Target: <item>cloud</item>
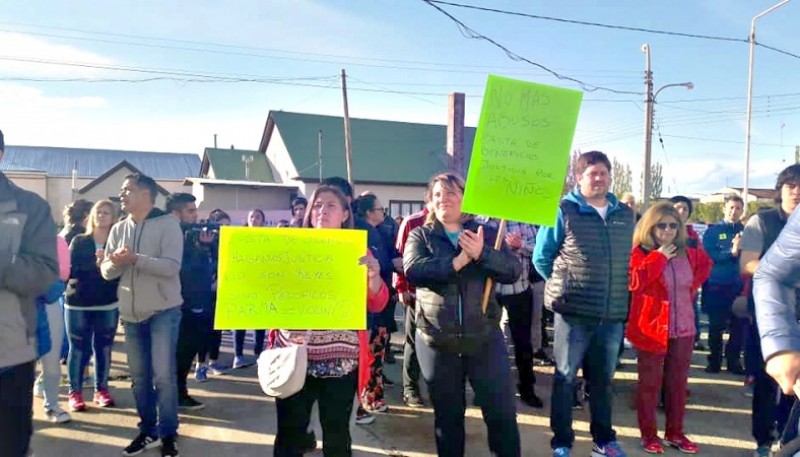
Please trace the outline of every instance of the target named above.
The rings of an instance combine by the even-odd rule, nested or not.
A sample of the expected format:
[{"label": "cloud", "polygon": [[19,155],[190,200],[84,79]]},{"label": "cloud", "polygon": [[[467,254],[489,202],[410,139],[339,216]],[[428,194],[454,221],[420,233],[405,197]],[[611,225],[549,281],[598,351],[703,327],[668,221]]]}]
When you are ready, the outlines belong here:
[{"label": "cloud", "polygon": [[24,85],[0,83],[0,111],[22,115],[27,112],[33,115],[42,113],[42,110],[55,109],[87,109],[100,108],[106,106],[107,102],[104,98],[91,96],[69,97],[48,96],[42,90]]},{"label": "cloud", "polygon": [[[95,65],[108,65],[114,63],[112,59],[68,45],[56,44],[47,41],[24,33],[0,32],[0,41],[3,45],[0,58],[4,62],[0,68],[0,75],[11,76],[40,77],[95,77],[105,71],[101,69],[44,63],[39,63],[35,61],[50,62],[68,62]],[[23,59],[26,61],[12,60],[14,59]]]}]

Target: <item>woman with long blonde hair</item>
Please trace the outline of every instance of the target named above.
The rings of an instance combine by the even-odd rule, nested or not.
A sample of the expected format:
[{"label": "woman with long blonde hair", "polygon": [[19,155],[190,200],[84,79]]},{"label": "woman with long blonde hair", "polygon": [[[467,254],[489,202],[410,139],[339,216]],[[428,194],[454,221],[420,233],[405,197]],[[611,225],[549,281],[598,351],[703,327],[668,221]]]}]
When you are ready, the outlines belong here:
[{"label": "woman with long blonde hair", "polygon": [[696,330],[693,305],[696,291],[709,276],[712,263],[704,250],[687,246],[686,228],[679,214],[670,203],[659,203],[648,209],[636,227],[630,264],[630,288],[632,297],[626,336],[638,351],[638,382],[636,396],[637,415],[644,451],[654,454],[664,453],[662,442],[657,433],[656,412],[661,386],[665,387],[666,431],[663,442],[685,453],[695,454],[700,448],[685,436],[683,425],[685,411],[688,375]]},{"label": "woman with long blonde hair", "polygon": [[85,234],[75,236],[70,246],[71,256],[71,268],[66,295],[66,325],[70,345],[68,358],[69,400],[69,408],[73,411],[85,411],[86,405],[82,395],[84,368],[90,355],[94,354],[94,366],[95,380],[93,401],[100,407],[109,407],[115,405],[108,389],[108,382],[111,360],[111,353],[119,317],[117,292],[118,280],[108,281],[102,278],[99,266],[104,259],[104,251],[110,230],[117,218],[117,208],[111,200],[100,200],[94,204],[91,210]]}]

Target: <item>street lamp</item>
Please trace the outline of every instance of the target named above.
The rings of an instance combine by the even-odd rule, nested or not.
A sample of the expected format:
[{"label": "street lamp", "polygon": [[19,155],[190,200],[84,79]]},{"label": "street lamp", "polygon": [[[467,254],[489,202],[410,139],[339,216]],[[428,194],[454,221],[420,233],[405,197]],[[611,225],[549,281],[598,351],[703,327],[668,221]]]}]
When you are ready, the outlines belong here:
[{"label": "street lamp", "polygon": [[765,15],[788,3],[791,0],[783,0],[777,4],[753,17],[751,24],[751,28],[749,38],[749,62],[748,89],[746,117],[745,165],[743,189],[743,200],[745,214],[747,211],[748,205],[749,183],[749,172],[751,144],[751,128],[752,106],[753,75],[754,69],[755,31],[756,21]]},{"label": "street lamp", "polygon": [[646,94],[647,98],[645,102],[646,107],[645,112],[645,149],[643,171],[642,196],[641,201],[642,207],[645,211],[649,206],[651,186],[651,178],[650,174],[651,162],[651,154],[654,104],[655,104],[658,94],[663,90],[670,87],[685,87],[689,90],[693,90],[694,86],[692,82],[666,84],[653,93],[653,80],[652,73],[650,69],[650,49],[648,44],[643,44],[642,49],[646,56],[646,71],[645,76]]}]

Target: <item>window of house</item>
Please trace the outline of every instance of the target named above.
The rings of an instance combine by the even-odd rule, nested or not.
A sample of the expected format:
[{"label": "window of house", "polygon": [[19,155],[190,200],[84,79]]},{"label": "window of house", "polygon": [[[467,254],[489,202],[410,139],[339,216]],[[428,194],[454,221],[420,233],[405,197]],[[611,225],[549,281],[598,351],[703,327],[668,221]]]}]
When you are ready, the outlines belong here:
[{"label": "window of house", "polygon": [[424,201],[389,200],[389,216],[394,217],[400,216],[405,217],[409,216],[411,214],[422,210],[424,206]]}]

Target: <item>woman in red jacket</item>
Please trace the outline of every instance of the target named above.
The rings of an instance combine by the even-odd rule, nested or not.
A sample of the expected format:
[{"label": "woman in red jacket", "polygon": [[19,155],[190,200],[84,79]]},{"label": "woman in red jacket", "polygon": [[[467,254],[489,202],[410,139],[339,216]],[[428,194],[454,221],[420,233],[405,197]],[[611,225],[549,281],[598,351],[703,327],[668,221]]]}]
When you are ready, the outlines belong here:
[{"label": "woman in red jacket", "polygon": [[630,262],[630,286],[632,300],[626,335],[638,352],[638,381],[636,399],[638,419],[644,450],[649,453],[658,454],[665,452],[657,434],[656,413],[662,381],[665,388],[665,400],[666,424],[665,442],[685,453],[695,454],[700,449],[684,435],[683,424],[686,403],[687,381],[696,330],[693,305],[695,292],[710,274],[711,262],[703,250],[687,246],[685,226],[678,213],[670,203],[661,203],[650,208],[639,223],[634,234],[632,255]]}]

